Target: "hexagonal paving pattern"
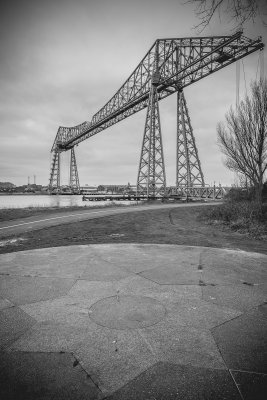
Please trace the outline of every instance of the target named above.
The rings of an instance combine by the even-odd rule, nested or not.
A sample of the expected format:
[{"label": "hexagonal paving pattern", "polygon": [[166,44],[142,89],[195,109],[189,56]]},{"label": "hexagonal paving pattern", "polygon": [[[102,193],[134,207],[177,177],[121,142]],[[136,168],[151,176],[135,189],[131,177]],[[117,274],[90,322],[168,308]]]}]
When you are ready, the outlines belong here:
[{"label": "hexagonal paving pattern", "polygon": [[[147,371],[169,371],[168,362],[175,366],[175,373],[169,382],[174,391],[176,371],[186,377],[192,371],[196,371],[205,394],[205,386],[202,381],[205,371],[209,371],[210,382],[216,381],[228,397],[226,386],[234,383],[228,372],[228,368],[245,370],[249,373],[265,373],[266,368],[260,356],[265,345],[266,313],[266,274],[267,256],[259,254],[208,248],[167,245],[105,244],[46,249],[0,255],[0,316],[4,322],[1,339],[5,352],[15,354],[19,358],[24,352],[45,353],[68,351],[74,353],[84,369],[90,376],[101,392],[101,396],[107,396],[116,391],[119,400],[120,388]],[[242,373],[238,379],[246,387]],[[181,393],[189,393],[186,388],[181,386]],[[256,377],[253,382],[264,382]],[[231,393],[238,395],[234,388]],[[158,370],[154,365],[162,365]]]}]

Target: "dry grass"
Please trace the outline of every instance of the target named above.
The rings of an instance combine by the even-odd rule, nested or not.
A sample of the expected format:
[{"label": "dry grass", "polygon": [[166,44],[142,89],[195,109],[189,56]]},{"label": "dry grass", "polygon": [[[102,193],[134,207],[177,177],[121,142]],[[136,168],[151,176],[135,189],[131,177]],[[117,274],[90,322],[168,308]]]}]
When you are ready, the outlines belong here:
[{"label": "dry grass", "polygon": [[247,200],[235,201],[230,201],[228,200],[223,204],[213,208],[203,210],[200,217],[204,221],[210,224],[217,225],[221,225],[237,232],[248,235],[251,237],[263,240],[267,240],[267,204],[264,204],[262,211],[259,211],[258,205],[255,202]]},{"label": "dry grass", "polygon": [[[266,243],[229,230],[221,229],[221,225],[211,225],[204,223],[200,216],[203,212],[203,206],[185,207],[170,209],[140,211],[132,213],[109,216],[77,222],[68,223],[39,230],[30,231],[18,236],[10,236],[4,240],[16,238],[18,240],[9,242],[7,245],[0,246],[0,253],[57,246],[82,245],[104,243],[148,243],[185,245],[224,248],[241,249],[247,251],[255,251],[267,253]],[[216,209],[219,205],[205,207],[205,209]]]}]

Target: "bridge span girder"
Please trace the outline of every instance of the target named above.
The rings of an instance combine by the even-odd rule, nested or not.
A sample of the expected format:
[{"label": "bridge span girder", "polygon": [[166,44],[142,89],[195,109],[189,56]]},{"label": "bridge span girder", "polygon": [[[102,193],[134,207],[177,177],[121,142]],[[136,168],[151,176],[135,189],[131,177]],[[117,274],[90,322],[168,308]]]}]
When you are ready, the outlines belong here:
[{"label": "bridge span girder", "polygon": [[148,106],[150,90],[153,76],[158,75],[158,99],[161,100],[207,76],[223,68],[255,51],[263,49],[264,46],[260,38],[254,40],[243,36],[241,31],[231,36],[198,37],[157,39],[153,45],[130,76],[112,98],[93,116],[91,121],[86,121],[74,127],[59,127],[52,149],[58,146],[66,150],[126,118]]}]

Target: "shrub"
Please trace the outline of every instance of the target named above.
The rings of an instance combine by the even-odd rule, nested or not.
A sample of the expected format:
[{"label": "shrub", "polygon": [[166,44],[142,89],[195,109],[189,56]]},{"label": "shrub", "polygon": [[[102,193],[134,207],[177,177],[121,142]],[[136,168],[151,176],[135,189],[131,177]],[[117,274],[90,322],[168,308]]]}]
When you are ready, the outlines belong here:
[{"label": "shrub", "polygon": [[211,224],[221,224],[228,227],[232,230],[242,233],[247,233],[254,237],[260,238],[267,234],[267,204],[264,205],[262,210],[259,210],[258,203],[253,201],[243,200],[237,199],[237,201],[229,200],[229,199],[222,204],[205,210],[201,213],[201,218]]},{"label": "shrub", "polygon": [[226,194],[225,199],[227,201],[239,202],[242,201],[253,201],[253,200],[255,197],[255,192],[254,188],[231,188],[229,192]]}]

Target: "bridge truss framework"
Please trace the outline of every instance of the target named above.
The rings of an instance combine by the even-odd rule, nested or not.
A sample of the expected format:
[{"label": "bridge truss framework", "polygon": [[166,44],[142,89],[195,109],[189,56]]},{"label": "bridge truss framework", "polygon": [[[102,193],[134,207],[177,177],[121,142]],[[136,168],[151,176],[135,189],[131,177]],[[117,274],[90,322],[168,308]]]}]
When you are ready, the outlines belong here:
[{"label": "bridge truss framework", "polygon": [[177,92],[177,124],[176,191],[191,193],[193,188],[204,188],[205,184],[189,114],[183,91],[184,88],[209,75],[258,50],[263,50],[264,46],[260,38],[252,39],[243,36],[242,32],[238,32],[231,36],[197,37],[169,39],[157,39],[153,45],[130,76],[111,99],[93,116],[90,122],[86,121],[79,125],[72,127],[59,127],[58,131],[51,150],[52,154],[52,159],[49,186],[50,192],[60,190],[60,152],[71,150],[70,167],[70,186],[74,191],[79,189],[79,180],[74,148],[79,143],[102,131],[141,110],[147,108],[145,127],[137,179],[137,191],[150,197],[160,197],[166,194],[166,179],[159,111],[159,101]]}]

